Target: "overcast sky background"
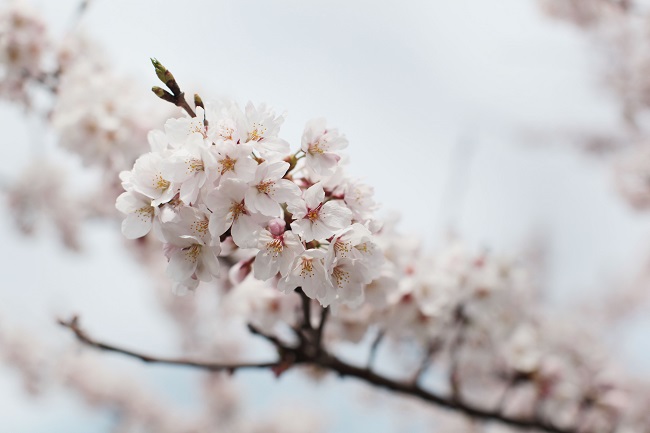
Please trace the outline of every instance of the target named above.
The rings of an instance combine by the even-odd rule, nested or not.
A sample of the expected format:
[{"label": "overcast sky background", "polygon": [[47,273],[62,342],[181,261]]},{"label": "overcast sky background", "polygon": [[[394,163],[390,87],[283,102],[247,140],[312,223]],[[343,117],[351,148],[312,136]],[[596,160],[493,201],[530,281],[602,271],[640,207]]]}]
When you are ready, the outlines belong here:
[{"label": "overcast sky background", "polygon": [[[544,18],[533,1],[510,0],[402,1],[360,1],[238,0],[234,1],[94,0],[83,22],[88,34],[102,43],[118,71],[139,81],[145,89],[157,83],[148,58],[155,57],[169,67],[188,92],[198,90],[204,98],[227,96],[240,101],[266,102],[289,115],[280,135],[297,146],[306,120],[322,116],[349,137],[350,171],[373,185],[383,209],[401,212],[401,230],[417,234],[431,250],[440,245],[451,223],[470,247],[516,253],[533,235],[542,236],[550,255],[545,289],[557,303],[598,290],[636,271],[647,256],[650,236],[650,216],[632,212],[614,192],[610,165],[576,152],[565,131],[617,128],[618,116],[614,100],[598,86],[598,55],[585,36],[570,26]],[[0,254],[5,280],[0,289],[2,309],[7,321],[24,326],[55,345],[65,337],[53,324],[53,315],[80,312],[89,329],[112,339],[157,350],[172,350],[169,326],[152,307],[146,279],[124,253],[119,229],[95,224],[84,228],[85,255],[63,252],[51,237],[25,238],[15,232],[5,211],[0,214],[0,235],[5,245]],[[10,369],[0,368],[0,419],[12,431],[109,431],[107,416],[84,412],[78,400],[53,394],[34,401],[25,397]],[[351,385],[310,387],[291,375],[278,384],[262,373],[244,377],[245,386],[257,390],[259,406],[278,394],[289,399],[292,393],[338,413],[331,431],[347,431],[353,416],[372,417],[379,431],[389,431],[386,415],[349,405]],[[33,156],[29,144],[34,138],[33,125],[23,121],[20,111],[5,104],[0,106],[5,140],[0,166],[3,177],[13,178]],[[195,376],[192,372],[137,366],[123,362],[180,402],[191,406]],[[58,31],[66,27],[78,2],[70,0],[33,1]],[[650,359],[650,354],[624,347],[628,364],[638,369]],[[455,173],[459,145],[474,149],[465,169]],[[456,186],[467,190],[461,201],[444,199],[451,178]],[[524,137],[541,130],[543,139],[531,144]],[[648,340],[638,333],[630,340],[647,346]]]}]

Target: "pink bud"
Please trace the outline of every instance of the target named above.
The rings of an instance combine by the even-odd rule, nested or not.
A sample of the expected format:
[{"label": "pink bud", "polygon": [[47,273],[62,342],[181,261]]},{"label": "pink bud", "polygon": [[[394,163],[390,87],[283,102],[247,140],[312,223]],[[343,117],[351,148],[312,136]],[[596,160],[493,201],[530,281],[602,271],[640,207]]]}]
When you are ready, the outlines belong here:
[{"label": "pink bud", "polygon": [[286,224],[284,220],[280,218],[276,218],[276,219],[271,220],[268,225],[269,230],[273,236],[279,236],[283,234],[285,230],[285,226]]}]

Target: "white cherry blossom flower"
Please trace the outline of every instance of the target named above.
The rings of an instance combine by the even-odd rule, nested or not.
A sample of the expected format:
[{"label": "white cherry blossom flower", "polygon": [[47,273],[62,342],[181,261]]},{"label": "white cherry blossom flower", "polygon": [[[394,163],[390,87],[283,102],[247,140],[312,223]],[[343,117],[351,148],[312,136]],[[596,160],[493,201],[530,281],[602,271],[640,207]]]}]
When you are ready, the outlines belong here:
[{"label": "white cherry blossom flower", "polygon": [[220,181],[228,179],[236,179],[240,181],[248,182],[254,179],[257,163],[250,157],[252,150],[251,145],[241,144],[237,144],[231,141],[219,142],[215,145],[217,150],[216,163],[216,176]]},{"label": "white cherry blossom flower", "polygon": [[291,223],[292,230],[299,234],[304,242],[308,242],[312,240],[327,239],[336,232],[350,225],[352,216],[352,212],[347,208],[338,200],[332,200],[325,202],[325,194],[320,182],[313,185],[304,192],[304,201],[293,203],[288,203],[287,209],[291,212],[295,221]]},{"label": "white cherry blossom flower", "polygon": [[341,303],[354,307],[360,305],[363,300],[363,287],[366,281],[370,281],[367,274],[367,269],[360,265],[358,260],[354,260],[343,258],[336,258],[327,268],[331,284],[327,286],[330,290],[321,302],[324,305],[328,305],[336,300]]},{"label": "white cherry blossom flower", "polygon": [[256,150],[260,152],[263,156],[268,157],[274,154],[280,154],[284,155],[288,154],[290,150],[290,146],[288,142],[277,137],[280,128],[285,118],[284,114],[276,117],[274,112],[265,104],[261,104],[257,109],[250,101],[246,106],[245,111],[245,126],[244,124],[245,136],[243,142],[248,142],[252,144]]},{"label": "white cherry blossom flower", "polygon": [[169,263],[167,269],[167,275],[173,280],[177,282],[186,282],[194,277],[199,280],[207,282],[211,281],[213,277],[219,276],[219,264],[218,257],[220,250],[219,245],[206,245],[199,237],[184,235],[174,239],[174,242],[167,246],[169,259]]},{"label": "white cherry blossom flower", "polygon": [[180,148],[172,153],[165,161],[164,165],[166,176],[173,182],[180,187],[180,200],[186,203],[195,203],[200,191],[203,186],[210,177],[210,171],[216,164],[216,157],[213,145],[206,146],[203,139],[198,134],[194,134],[189,137],[184,145]]},{"label": "white cherry blossom flower", "polygon": [[274,234],[268,230],[262,230],[259,235],[259,242],[257,246],[260,250],[256,257],[253,270],[255,278],[263,280],[267,280],[273,277],[279,273],[284,277],[287,275],[296,256],[302,253],[305,249],[297,236],[289,230],[279,234]]},{"label": "white cherry blossom flower", "polygon": [[278,217],[282,215],[281,203],[293,203],[301,200],[301,189],[293,182],[283,178],[289,167],[289,163],[284,161],[270,162],[266,161],[257,166],[256,173],[251,185],[246,192],[245,199],[247,207],[253,211],[272,217]]},{"label": "white cherry blossom flower", "polygon": [[219,237],[212,234],[209,229],[209,212],[205,209],[194,207],[178,205],[174,219],[163,225],[164,238],[165,242],[174,243],[174,238],[180,238],[184,236],[190,236],[200,239],[203,244],[210,245],[219,245]]},{"label": "white cherry blossom flower", "polygon": [[196,107],[196,117],[185,116],[187,117],[169,119],[165,124],[165,131],[170,143],[174,147],[178,147],[184,144],[190,137],[195,135],[202,139],[208,139],[208,131],[206,128],[204,121],[205,111],[200,107]]},{"label": "white cherry blossom flower", "polygon": [[121,227],[123,235],[128,239],[134,239],[142,237],[149,233],[155,220],[155,209],[151,204],[151,199],[139,193],[130,191],[122,193],[117,199],[115,206],[121,212],[127,215],[123,221]]},{"label": "white cherry blossom flower", "polygon": [[164,228],[165,238],[167,242],[166,251],[169,261],[167,273],[174,281],[183,282],[191,278],[197,278],[201,281],[210,281],[219,274],[219,264],[217,258],[220,252],[219,238],[210,234],[209,229],[209,219],[206,213],[196,208],[185,207],[180,210],[180,218],[178,222],[166,224]]},{"label": "white cherry blossom flower", "polygon": [[331,263],[338,259],[349,259],[358,261],[358,265],[364,268],[363,274],[365,275],[364,283],[369,283],[379,276],[384,259],[383,252],[374,241],[371,232],[364,226],[358,223],[354,223],[349,227],[336,234],[332,240],[328,252],[328,263]]},{"label": "white cherry blossom flower", "polygon": [[323,250],[310,249],[297,256],[294,261],[288,274],[278,282],[278,289],[288,294],[298,287],[301,287],[304,293],[311,299],[317,299],[324,306],[329,305],[334,299],[335,293],[325,268],[325,258],[326,254]]},{"label": "white cherry blossom flower", "polygon": [[244,197],[248,186],[246,183],[230,179],[220,183],[219,188],[209,194],[205,200],[207,206],[213,212],[210,218],[209,229],[214,236],[220,236],[230,228],[233,241],[241,248],[252,248],[257,246],[257,236],[261,229],[260,225],[256,219],[251,216],[251,211],[245,206]]},{"label": "white cherry blossom flower", "polygon": [[137,159],[130,176],[126,175],[122,179],[128,179],[127,182],[131,184],[134,190],[152,199],[152,206],[157,206],[172,199],[177,192],[178,188],[172,184],[163,168],[164,160],[162,156],[156,153],[146,153]]},{"label": "white cherry blossom flower", "polygon": [[325,119],[315,119],[308,122],[303,133],[301,149],[306,155],[306,164],[316,174],[322,176],[328,176],[334,174],[338,163],[341,157],[337,152],[349,146],[346,138],[339,133],[337,129],[327,129]]},{"label": "white cherry blossom flower", "polygon": [[371,218],[378,207],[373,199],[374,191],[372,187],[362,183],[357,180],[348,180],[344,189],[344,201],[346,205],[353,213],[354,219],[360,221],[364,221]]}]

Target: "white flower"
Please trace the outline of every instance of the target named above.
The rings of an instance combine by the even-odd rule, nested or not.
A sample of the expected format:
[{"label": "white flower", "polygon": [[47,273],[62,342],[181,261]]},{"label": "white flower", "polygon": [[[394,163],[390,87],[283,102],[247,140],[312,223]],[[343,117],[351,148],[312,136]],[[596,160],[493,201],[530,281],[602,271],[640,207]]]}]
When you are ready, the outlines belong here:
[{"label": "white flower", "polygon": [[245,182],[251,181],[254,178],[257,164],[250,156],[253,149],[248,145],[242,144],[237,144],[231,141],[220,141],[215,145],[218,154],[216,158],[216,164],[217,178],[222,180],[229,179],[236,179]]},{"label": "white flower", "polygon": [[327,306],[334,300],[335,294],[325,268],[325,252],[321,250],[311,249],[305,251],[295,258],[290,270],[286,277],[282,279],[278,282],[278,289],[288,294],[298,287],[301,287],[303,291],[309,298],[318,300],[323,306]]},{"label": "white flower", "polygon": [[214,236],[220,236],[230,228],[233,241],[241,248],[252,248],[257,246],[257,237],[261,227],[251,215],[244,202],[244,197],[248,186],[246,183],[231,179],[225,181],[220,184],[219,188],[212,192],[206,197],[205,202],[209,209],[213,212],[210,218],[209,229]]},{"label": "white flower", "polygon": [[365,227],[358,223],[356,223],[351,226],[336,234],[332,240],[328,252],[328,264],[340,259],[349,259],[357,261],[359,266],[364,268],[363,274],[365,277],[364,282],[369,283],[379,276],[384,259],[383,252],[374,241],[371,232]]},{"label": "white flower", "polygon": [[178,147],[184,144],[191,136],[196,136],[202,140],[208,138],[207,130],[204,123],[204,110],[200,107],[196,107],[196,117],[186,117],[169,119],[165,124],[165,131],[170,143],[174,147]]},{"label": "white flower", "polygon": [[178,207],[172,221],[168,222],[167,224],[163,224],[164,241],[170,243],[174,243],[174,239],[186,236],[191,236],[200,240],[205,245],[219,245],[219,236],[213,236],[209,229],[209,213],[205,210],[193,207],[178,205]]},{"label": "white flower", "polygon": [[276,117],[274,112],[263,103],[257,108],[250,102],[246,105],[245,112],[245,137],[243,141],[252,143],[255,149],[266,157],[273,154],[288,154],[290,150],[290,146],[288,142],[277,137],[280,127],[284,121],[286,115],[281,115]]},{"label": "white flower", "polygon": [[121,226],[122,232],[127,239],[135,239],[146,235],[151,230],[154,219],[155,209],[151,204],[151,199],[143,195],[136,192],[124,192],[117,198],[115,206],[121,212],[127,215],[123,221]]},{"label": "white flower", "polygon": [[301,189],[293,182],[282,178],[289,168],[289,164],[283,161],[271,162],[266,161],[257,166],[256,174],[251,186],[248,189],[245,196],[245,201],[248,208],[255,212],[272,217],[281,217],[283,212],[280,203],[291,203],[299,201],[301,197]]},{"label": "white flower", "polygon": [[306,165],[319,176],[329,176],[334,174],[337,165],[340,158],[338,151],[347,147],[348,143],[347,139],[342,135],[340,135],[337,129],[327,129],[325,119],[315,119],[308,122],[303,133],[301,148],[306,155]]},{"label": "white flower", "polygon": [[126,175],[122,176],[124,181],[131,184],[134,190],[152,199],[152,206],[157,206],[172,199],[178,190],[175,185],[171,183],[163,169],[164,161],[163,157],[156,153],[146,153],[137,159],[130,176]]},{"label": "white flower", "polygon": [[186,282],[194,277],[201,281],[209,282],[215,277],[219,276],[219,266],[218,255],[221,248],[217,245],[206,245],[200,238],[185,235],[174,239],[174,243],[167,245],[169,257],[169,263],[167,269],[167,275],[173,280],[177,282]]},{"label": "white flower", "polygon": [[328,238],[338,231],[350,225],[352,216],[352,212],[337,200],[331,200],[324,203],[325,195],[324,191],[320,183],[313,185],[304,192],[304,200],[296,203],[288,203],[287,209],[291,212],[295,221],[291,223],[292,230],[300,235],[303,241],[307,242],[317,239],[324,239]]},{"label": "white flower", "polygon": [[295,234],[289,231],[276,235],[267,230],[262,230],[259,235],[259,242],[257,246],[260,250],[256,257],[253,270],[255,278],[265,280],[274,277],[278,272],[285,278],[296,256],[302,253],[305,249],[303,245]]},{"label": "white flower", "polygon": [[215,166],[216,162],[214,147],[210,145],[209,147],[204,144],[204,140],[197,134],[194,134],[189,137],[184,145],[169,156],[163,165],[167,177],[178,186],[180,186],[180,199],[184,202],[189,204],[195,202],[199,194],[200,189],[210,177],[210,168]]},{"label": "white flower", "polygon": [[324,298],[327,302],[325,305],[329,304],[336,300],[341,303],[354,307],[360,305],[363,300],[363,287],[366,281],[368,281],[367,271],[364,267],[359,265],[359,261],[342,258],[336,259],[328,266],[329,276],[332,284],[327,287],[332,289]]},{"label": "white flower", "polygon": [[355,220],[362,221],[368,220],[372,217],[372,213],[377,209],[377,206],[373,199],[374,192],[373,188],[356,180],[348,180],[344,190],[344,201],[347,206],[353,213]]}]

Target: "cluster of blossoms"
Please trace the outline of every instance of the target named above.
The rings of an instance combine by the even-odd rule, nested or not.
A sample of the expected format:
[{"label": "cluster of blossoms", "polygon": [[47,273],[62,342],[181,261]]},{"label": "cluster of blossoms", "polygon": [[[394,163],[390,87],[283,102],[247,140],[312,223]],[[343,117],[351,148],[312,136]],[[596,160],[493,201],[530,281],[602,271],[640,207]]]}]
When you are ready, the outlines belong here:
[{"label": "cluster of blossoms", "polygon": [[42,56],[48,45],[45,29],[45,25],[40,16],[23,3],[15,2],[11,6],[0,12],[0,96],[13,100],[25,100],[25,88],[31,79],[40,79]]},{"label": "cluster of blossoms", "polygon": [[[146,133],[155,125],[148,119],[156,119],[156,113],[141,103],[142,99],[134,87],[132,82],[118,76],[99,59],[85,53],[90,50],[96,51],[93,45],[82,38],[70,38],[61,48],[59,59],[60,71],[57,86],[57,98],[51,114],[52,125],[59,138],[59,145],[67,150],[79,155],[85,165],[99,167],[107,172],[107,177],[114,178],[119,171],[129,167],[138,156],[147,150],[146,144]],[[119,93],[114,90],[121,89]]]},{"label": "cluster of blossoms", "polygon": [[371,189],[347,177],[342,170],[340,151],[349,144],[344,136],[320,119],[309,122],[304,131],[300,150],[290,154],[290,144],[277,136],[284,119],[264,105],[256,106],[250,102],[243,111],[235,103],[216,103],[196,107],[196,117],[169,118],[163,130],[149,132],[150,151],[137,159],[132,170],[120,174],[125,191],[117,200],[116,208],[127,215],[121,227],[126,238],[140,238],[151,231],[162,242],[169,261],[167,273],[179,291],[196,288],[200,281],[207,282],[220,275],[219,256],[229,256],[237,249],[246,251],[246,257],[236,268],[243,278],[250,270],[258,280],[273,280],[280,290],[287,293],[299,288],[322,305],[359,305],[363,299],[364,287],[380,276],[384,255],[374,240],[373,231],[376,225],[371,218],[375,207]]}]

